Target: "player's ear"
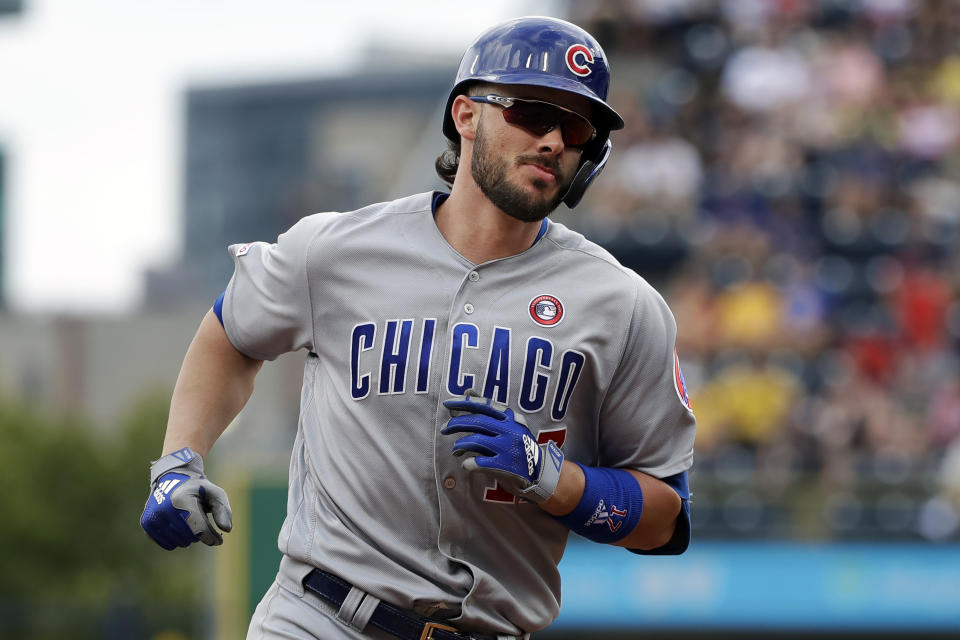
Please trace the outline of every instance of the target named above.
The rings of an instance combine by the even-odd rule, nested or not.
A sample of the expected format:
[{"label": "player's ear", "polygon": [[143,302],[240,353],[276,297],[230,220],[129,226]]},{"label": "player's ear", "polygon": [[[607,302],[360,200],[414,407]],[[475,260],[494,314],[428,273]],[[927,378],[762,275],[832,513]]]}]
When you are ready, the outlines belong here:
[{"label": "player's ear", "polygon": [[451,114],[453,122],[462,139],[472,140],[476,137],[476,132],[480,116],[480,110],[481,104],[471,101],[468,96],[462,95],[458,95],[454,100],[451,106]]}]

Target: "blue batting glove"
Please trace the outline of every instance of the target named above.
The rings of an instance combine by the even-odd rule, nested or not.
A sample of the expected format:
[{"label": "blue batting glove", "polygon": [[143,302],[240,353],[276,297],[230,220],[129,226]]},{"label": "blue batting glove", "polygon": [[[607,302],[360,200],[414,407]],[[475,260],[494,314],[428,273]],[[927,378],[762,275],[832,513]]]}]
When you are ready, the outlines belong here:
[{"label": "blue batting glove", "polygon": [[171,550],[177,547],[186,547],[198,540],[212,546],[222,544],[223,540],[221,535],[211,522],[207,514],[211,512],[216,526],[228,533],[232,528],[232,514],[227,495],[223,489],[209,481],[203,474],[203,458],[188,448],[184,448],[161,458],[151,465],[151,494],[148,498],[141,519],[141,526],[156,543],[165,549]]},{"label": "blue batting glove", "polygon": [[505,489],[514,495],[541,504],[555,493],[563,460],[563,454],[554,442],[539,446],[534,436],[510,408],[468,394],[463,399],[445,401],[444,405],[453,416],[441,431],[443,435],[467,433],[453,444],[452,451],[455,456],[464,456],[462,467],[469,472],[482,471],[495,477]]}]

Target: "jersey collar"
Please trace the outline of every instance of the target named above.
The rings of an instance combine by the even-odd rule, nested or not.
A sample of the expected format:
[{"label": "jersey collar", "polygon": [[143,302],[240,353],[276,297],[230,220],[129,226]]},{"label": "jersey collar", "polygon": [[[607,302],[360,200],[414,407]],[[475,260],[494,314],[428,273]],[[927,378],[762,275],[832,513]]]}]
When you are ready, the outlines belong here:
[{"label": "jersey collar", "polygon": [[[444,192],[434,191],[431,206],[432,212],[435,217],[437,209],[449,196],[451,194]],[[536,244],[545,234],[548,228],[548,219],[544,218],[542,221],[541,226],[535,239],[533,244]]]}]

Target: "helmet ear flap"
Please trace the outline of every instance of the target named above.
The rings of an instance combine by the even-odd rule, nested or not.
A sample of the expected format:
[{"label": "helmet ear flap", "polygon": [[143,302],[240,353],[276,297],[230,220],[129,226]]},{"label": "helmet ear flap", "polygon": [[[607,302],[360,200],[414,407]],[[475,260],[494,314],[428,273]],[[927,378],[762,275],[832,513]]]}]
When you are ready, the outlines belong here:
[{"label": "helmet ear flap", "polygon": [[570,209],[574,208],[581,200],[586,190],[592,182],[603,170],[612,150],[612,142],[607,138],[601,147],[588,155],[586,148],[584,152],[585,157],[582,161],[579,168],[562,200]]}]

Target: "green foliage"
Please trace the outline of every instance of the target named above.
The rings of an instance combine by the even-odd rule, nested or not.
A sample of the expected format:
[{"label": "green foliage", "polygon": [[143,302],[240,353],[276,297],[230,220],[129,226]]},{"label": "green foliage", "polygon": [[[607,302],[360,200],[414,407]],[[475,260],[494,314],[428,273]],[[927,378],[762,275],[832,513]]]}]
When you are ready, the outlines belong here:
[{"label": "green foliage", "polygon": [[[183,612],[197,609],[201,574],[197,566],[204,550],[193,548],[166,553],[154,544],[139,527],[139,518],[148,493],[148,466],[159,455],[168,411],[169,391],[144,397],[115,429],[95,428],[75,416],[51,415],[21,404],[0,402],[0,571],[0,637],[42,638],[48,630],[77,623],[82,627],[109,624],[119,610],[139,620],[143,611],[171,610]],[[87,637],[80,629],[65,628],[77,632],[60,637]]]}]

